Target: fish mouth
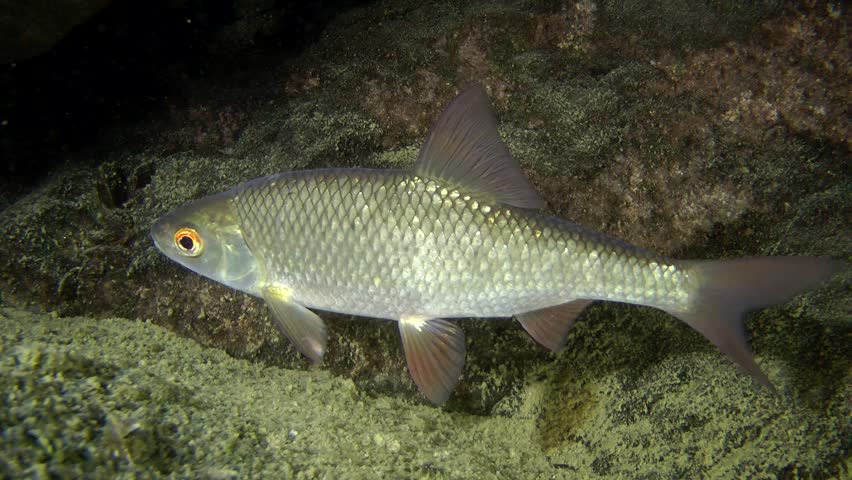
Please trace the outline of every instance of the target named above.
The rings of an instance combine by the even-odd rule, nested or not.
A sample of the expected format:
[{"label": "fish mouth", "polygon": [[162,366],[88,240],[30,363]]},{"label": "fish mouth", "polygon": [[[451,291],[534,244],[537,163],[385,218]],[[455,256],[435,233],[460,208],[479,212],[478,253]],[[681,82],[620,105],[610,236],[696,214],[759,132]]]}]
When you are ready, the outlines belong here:
[{"label": "fish mouth", "polygon": [[150,228],[149,234],[153,242],[157,249],[165,253],[166,251],[164,243],[164,239],[168,238],[169,224],[161,218],[155,221]]}]

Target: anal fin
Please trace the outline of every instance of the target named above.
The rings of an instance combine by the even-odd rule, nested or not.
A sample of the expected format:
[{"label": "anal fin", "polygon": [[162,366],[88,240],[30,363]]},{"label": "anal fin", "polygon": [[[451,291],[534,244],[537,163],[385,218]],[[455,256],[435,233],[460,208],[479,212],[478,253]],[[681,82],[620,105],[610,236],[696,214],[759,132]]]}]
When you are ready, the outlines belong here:
[{"label": "anal fin", "polygon": [[409,370],[420,391],[434,404],[441,405],[446,402],[459,380],[464,365],[465,355],[465,340],[463,331],[455,325],[443,319],[431,319],[420,316],[411,316],[400,319],[399,326],[405,355]]},{"label": "anal fin", "polygon": [[568,334],[578,316],[593,300],[579,299],[562,304],[521,314],[515,316],[529,334],[540,344],[552,351],[557,352],[564,348]]},{"label": "anal fin", "polygon": [[289,290],[285,287],[271,286],[262,289],[262,295],[271,310],[273,322],[277,329],[293,342],[296,348],[315,363],[321,362],[326,349],[327,339],[327,329],[322,319],[313,312],[293,300]]}]

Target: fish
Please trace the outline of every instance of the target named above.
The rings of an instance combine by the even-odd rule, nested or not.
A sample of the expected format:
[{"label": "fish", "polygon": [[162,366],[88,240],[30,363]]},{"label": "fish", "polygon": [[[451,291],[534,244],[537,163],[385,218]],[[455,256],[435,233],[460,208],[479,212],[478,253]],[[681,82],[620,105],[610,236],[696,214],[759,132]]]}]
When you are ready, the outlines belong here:
[{"label": "fish", "polygon": [[315,310],[397,321],[408,370],[421,393],[434,404],[443,406],[460,380],[465,360],[465,333],[450,319],[515,317],[534,340],[555,353],[561,350],[577,317],[591,302],[603,300],[660,308],[694,328],[755,379],[771,389],[771,382],[758,366],[747,343],[743,321],[745,312],[782,303],[813,287],[839,270],[839,261],[824,256],[759,257],[719,260],[676,260],[549,214],[545,203],[499,135],[497,120],[484,87],[474,85],[463,90],[439,114],[410,169],[335,168],[291,171],[251,180],[231,189],[190,202],[155,220],[150,231],[154,244],[168,258],[205,277],[266,301],[275,327],[314,363],[323,361],[329,331]]}]

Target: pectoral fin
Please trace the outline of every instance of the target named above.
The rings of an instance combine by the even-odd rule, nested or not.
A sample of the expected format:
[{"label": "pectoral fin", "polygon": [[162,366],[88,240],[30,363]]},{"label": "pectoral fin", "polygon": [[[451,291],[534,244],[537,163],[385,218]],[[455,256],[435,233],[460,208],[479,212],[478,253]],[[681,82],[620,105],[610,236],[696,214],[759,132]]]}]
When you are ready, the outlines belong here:
[{"label": "pectoral fin", "polygon": [[317,315],[305,307],[293,301],[290,291],[283,287],[267,287],[262,290],[263,296],[270,308],[274,325],[289,339],[291,340],[299,351],[316,363],[321,362],[326,348],[327,340],[327,331],[323,320]]},{"label": "pectoral fin", "polygon": [[554,352],[560,351],[565,345],[568,334],[578,316],[592,300],[581,299],[554,306],[517,315],[515,316],[528,333],[540,344]]},{"label": "pectoral fin", "polygon": [[453,324],[443,319],[429,319],[419,316],[403,317],[399,323],[403,346],[409,370],[420,391],[432,402],[438,405],[444,404],[458,382],[464,365],[465,349],[464,332]]}]

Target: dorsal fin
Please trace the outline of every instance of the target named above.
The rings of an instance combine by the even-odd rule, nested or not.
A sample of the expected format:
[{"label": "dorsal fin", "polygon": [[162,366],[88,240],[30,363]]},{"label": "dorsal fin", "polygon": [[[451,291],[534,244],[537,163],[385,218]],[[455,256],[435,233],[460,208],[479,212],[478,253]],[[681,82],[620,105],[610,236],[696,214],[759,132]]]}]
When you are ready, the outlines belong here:
[{"label": "dorsal fin", "polygon": [[457,186],[488,196],[499,202],[525,208],[542,208],[546,204],[524,174],[518,162],[512,156],[499,136],[496,119],[490,107],[490,101],[484,89],[477,85],[465,89],[445,108],[427,136],[414,167],[414,172],[422,177],[445,181]]}]

